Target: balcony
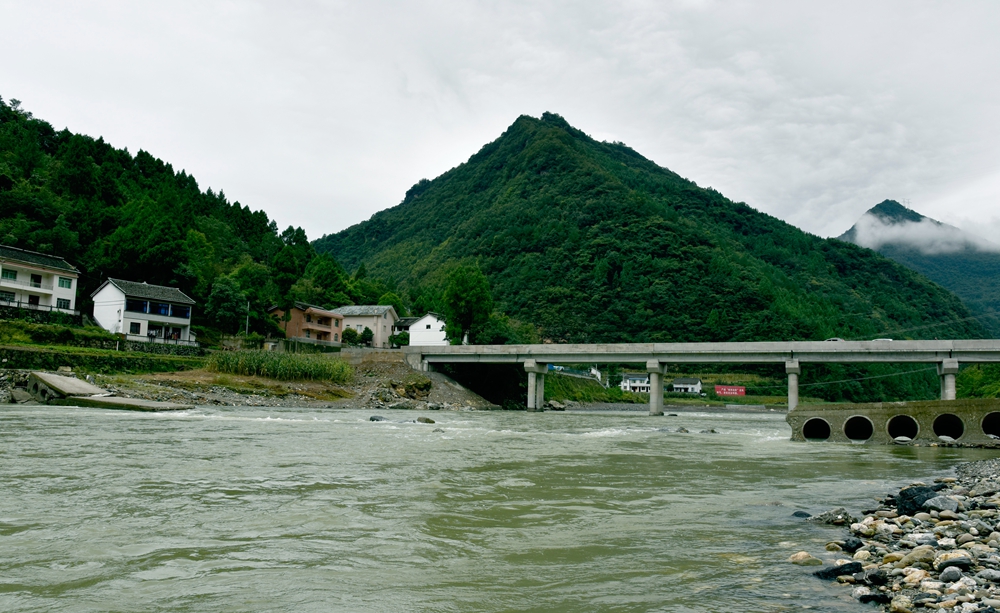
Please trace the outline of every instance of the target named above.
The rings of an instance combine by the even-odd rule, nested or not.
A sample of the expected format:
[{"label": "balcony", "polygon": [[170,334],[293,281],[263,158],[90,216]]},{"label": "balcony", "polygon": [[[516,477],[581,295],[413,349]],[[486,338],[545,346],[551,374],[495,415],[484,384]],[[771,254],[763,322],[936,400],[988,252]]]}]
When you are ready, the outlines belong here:
[{"label": "balcony", "polygon": [[8,279],[0,279],[0,286],[23,287],[35,289],[46,292],[53,292],[53,285],[50,283],[46,283],[31,281],[27,281]]},{"label": "balcony", "polygon": [[59,312],[74,315],[81,315],[79,310],[63,309],[50,305],[30,304],[32,303],[17,301],[10,301],[0,298],[0,307],[9,307],[35,311],[42,311]]},{"label": "balcony", "polygon": [[162,344],[199,347],[199,345],[197,341],[174,339],[167,339],[155,336],[151,337],[147,335],[126,334],[126,340],[130,341],[147,342]]}]

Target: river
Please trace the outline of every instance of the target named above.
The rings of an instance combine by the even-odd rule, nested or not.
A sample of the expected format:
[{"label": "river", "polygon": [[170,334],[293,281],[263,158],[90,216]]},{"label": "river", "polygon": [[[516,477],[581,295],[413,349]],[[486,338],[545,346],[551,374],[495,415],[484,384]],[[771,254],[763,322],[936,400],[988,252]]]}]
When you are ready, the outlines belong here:
[{"label": "river", "polygon": [[[794,443],[780,414],[689,414],[652,418],[640,413],[427,412],[437,424],[402,423],[418,416],[412,412],[384,411],[387,422],[369,422],[370,411],[227,407],[159,414],[10,404],[0,410],[0,611],[280,611],[284,612],[511,611],[573,612],[870,610],[850,600],[849,590],[811,578],[811,570],[783,562],[802,548],[820,556],[827,541],[844,537],[843,529],[814,525],[791,516],[796,509],[817,513],[843,505],[856,512],[873,505],[872,499],[910,482],[942,475],[960,461],[993,457],[992,451]],[[684,426],[691,435],[663,431]]]}]

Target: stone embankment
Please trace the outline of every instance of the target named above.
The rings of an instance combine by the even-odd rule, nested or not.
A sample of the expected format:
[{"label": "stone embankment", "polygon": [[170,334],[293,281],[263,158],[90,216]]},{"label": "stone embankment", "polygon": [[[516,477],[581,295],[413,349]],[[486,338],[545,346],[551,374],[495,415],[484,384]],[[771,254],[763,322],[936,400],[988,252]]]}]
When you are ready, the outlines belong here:
[{"label": "stone embankment", "polygon": [[[807,520],[843,526],[849,531],[844,538],[827,543],[826,550],[839,556],[834,565],[814,573],[818,579],[840,582],[860,603],[874,603],[893,613],[912,613],[923,608],[964,613],[1000,611],[1000,532],[1000,458],[959,465],[956,477],[940,478],[931,485],[917,483],[883,499],[876,508],[864,511],[861,518],[852,517],[846,509],[836,509]],[[788,561],[802,565],[823,565],[819,558],[803,551],[793,555]]]}]

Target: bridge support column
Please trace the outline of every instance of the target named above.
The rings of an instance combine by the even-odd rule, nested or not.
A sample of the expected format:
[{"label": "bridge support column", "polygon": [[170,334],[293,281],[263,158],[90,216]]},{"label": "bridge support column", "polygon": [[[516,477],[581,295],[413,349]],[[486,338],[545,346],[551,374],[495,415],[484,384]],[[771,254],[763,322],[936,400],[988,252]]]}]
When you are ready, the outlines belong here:
[{"label": "bridge support column", "polygon": [[548,364],[539,364],[534,360],[529,359],[524,362],[524,368],[528,375],[527,398],[527,411],[532,412],[542,409],[544,404],[544,378],[548,368]]},{"label": "bridge support column", "polygon": [[649,416],[655,416],[663,415],[663,378],[667,368],[665,365],[656,360],[649,360],[646,364],[650,380],[650,393]]},{"label": "bridge support column", "polygon": [[788,410],[790,411],[798,405],[799,399],[799,376],[801,373],[800,365],[798,360],[789,360],[785,362],[786,373],[788,378]]},{"label": "bridge support column", "polygon": [[938,367],[939,376],[941,381],[941,400],[956,400],[956,375],[959,369],[959,364],[957,359],[945,359]]}]

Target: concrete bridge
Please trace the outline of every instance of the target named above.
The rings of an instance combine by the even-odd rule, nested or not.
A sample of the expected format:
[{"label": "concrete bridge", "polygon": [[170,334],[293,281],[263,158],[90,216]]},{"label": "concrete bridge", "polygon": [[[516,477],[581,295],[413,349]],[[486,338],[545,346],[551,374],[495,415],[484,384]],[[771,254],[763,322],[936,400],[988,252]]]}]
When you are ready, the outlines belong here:
[{"label": "concrete bridge", "polygon": [[544,383],[549,364],[642,364],[650,376],[651,391],[649,415],[661,415],[663,411],[663,381],[668,364],[784,364],[788,380],[788,403],[790,411],[798,405],[801,365],[807,363],[844,363],[857,364],[890,363],[937,364],[941,385],[941,400],[955,400],[955,377],[962,363],[1000,363],[1000,340],[936,340],[904,341],[877,340],[873,341],[806,341],[784,342],[603,344],[476,345],[430,347],[412,346],[403,348],[408,363],[413,368],[426,371],[438,364],[465,363],[523,364],[528,378],[527,408],[530,412],[539,409],[544,401]]}]

